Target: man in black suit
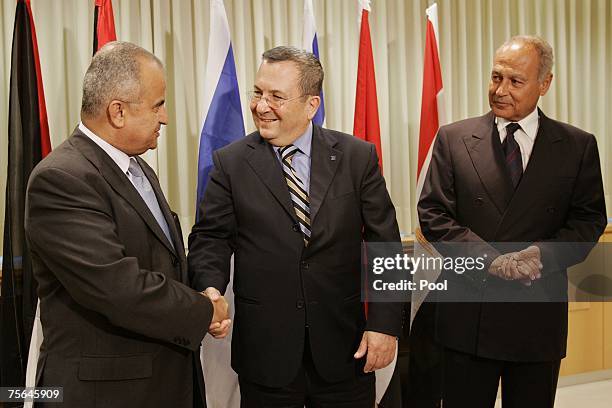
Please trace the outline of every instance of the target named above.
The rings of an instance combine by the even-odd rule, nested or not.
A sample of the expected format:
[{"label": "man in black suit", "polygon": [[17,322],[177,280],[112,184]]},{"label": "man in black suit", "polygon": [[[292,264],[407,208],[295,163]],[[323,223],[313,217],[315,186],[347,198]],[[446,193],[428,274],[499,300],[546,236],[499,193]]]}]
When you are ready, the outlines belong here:
[{"label": "man in black suit", "polygon": [[222,298],[214,301],[188,287],[186,262],[178,218],[170,209],[154,172],[138,155],[156,147],[160,128],[167,123],[164,70],[161,62],[151,53],[133,44],[114,41],[103,47],[93,58],[84,79],[81,121],[72,135],[34,169],[28,185],[25,227],[32,254],[33,270],[37,281],[43,334],[37,373],[37,386],[63,387],[63,407],[200,407],[205,405],[204,390],[195,384],[202,384],[198,347],[210,324],[227,318],[227,305]]},{"label": "man in black suit", "polygon": [[[595,136],[576,128],[548,118],[537,107],[538,98],[546,93],[552,80],[553,53],[550,45],[538,37],[520,36],[509,40],[496,51],[489,88],[489,101],[492,111],[481,117],[465,120],[440,128],[433,150],[431,164],[418,207],[421,228],[425,237],[432,242],[470,243],[479,250],[469,255],[488,256],[483,274],[464,273],[462,288],[479,299],[490,298],[491,302],[473,303],[437,303],[436,338],[445,348],[444,407],[488,408],[494,406],[499,382],[501,377],[503,407],[553,407],[560,362],[566,352],[567,328],[567,267],[582,261],[602,233],[606,224],[606,216],[600,165]],[[537,294],[553,294],[553,302],[504,303],[492,296],[501,292],[510,299],[525,300]],[[493,242],[513,243],[514,249],[507,253]]]},{"label": "man in black suit", "polygon": [[189,269],[194,288],[214,294],[225,291],[230,275],[230,256],[234,254],[235,321],[232,342],[232,367],[238,373],[243,407],[373,407],[375,395],[373,371],[389,364],[393,359],[401,324],[401,305],[386,303],[370,304],[367,319],[360,298],[360,265],[362,240],[399,243],[400,238],[394,209],[378,166],[378,158],[374,146],[349,135],[315,126],[311,122],[319,106],[323,74],[321,65],[313,54],[290,47],[277,47],[264,53],[250,98],[250,106],[257,131],[214,153],[214,169],[199,209],[199,218],[189,238]]}]

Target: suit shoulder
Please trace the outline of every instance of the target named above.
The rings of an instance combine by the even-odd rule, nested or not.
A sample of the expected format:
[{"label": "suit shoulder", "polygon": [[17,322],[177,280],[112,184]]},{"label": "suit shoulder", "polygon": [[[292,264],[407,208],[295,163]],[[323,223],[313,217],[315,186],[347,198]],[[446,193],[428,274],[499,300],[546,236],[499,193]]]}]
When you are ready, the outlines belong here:
[{"label": "suit shoulder", "polygon": [[77,175],[83,171],[83,162],[87,162],[81,152],[72,145],[70,138],[63,142],[49,153],[46,157],[37,164],[32,173],[32,177],[34,177],[41,172],[42,172],[52,169],[60,170],[66,173]]},{"label": "suit shoulder", "polygon": [[556,130],[571,138],[575,139],[576,141],[580,141],[585,142],[589,140],[594,137],[594,135],[573,125],[550,118],[545,118],[550,122],[550,126]]},{"label": "suit shoulder", "polygon": [[475,117],[460,120],[440,127],[440,133],[452,135],[470,133],[474,132],[477,128],[487,123],[488,119],[488,114],[483,116]]},{"label": "suit shoulder", "polygon": [[319,127],[322,136],[326,138],[330,138],[338,143],[338,145],[346,149],[356,149],[362,151],[370,151],[374,145],[371,142],[365,141],[353,135],[338,131],[330,129]]},{"label": "suit shoulder", "polygon": [[261,138],[258,132],[255,132],[240,138],[216,150],[215,153],[221,156],[234,155],[242,152],[247,145],[255,143],[261,143]]}]

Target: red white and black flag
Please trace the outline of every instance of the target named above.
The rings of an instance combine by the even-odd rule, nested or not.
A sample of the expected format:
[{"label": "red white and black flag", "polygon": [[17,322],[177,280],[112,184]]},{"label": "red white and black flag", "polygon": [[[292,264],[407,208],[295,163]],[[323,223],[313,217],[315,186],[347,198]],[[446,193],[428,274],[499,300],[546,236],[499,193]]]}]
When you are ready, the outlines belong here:
[{"label": "red white and black flag", "polygon": [[32,274],[31,262],[25,239],[24,226],[25,196],[28,179],[33,168],[51,149],[43,88],[35,29],[29,0],[17,0],[12,47],[9,104],[8,137],[8,160],[2,270],[2,294],[0,302],[0,382],[2,386],[15,386],[24,384],[28,350],[37,303],[36,287]]},{"label": "red white and black flag", "polygon": [[94,16],[93,55],[103,46],[108,42],[115,41],[116,37],[112,4],[112,0],[94,0],[95,4]]}]

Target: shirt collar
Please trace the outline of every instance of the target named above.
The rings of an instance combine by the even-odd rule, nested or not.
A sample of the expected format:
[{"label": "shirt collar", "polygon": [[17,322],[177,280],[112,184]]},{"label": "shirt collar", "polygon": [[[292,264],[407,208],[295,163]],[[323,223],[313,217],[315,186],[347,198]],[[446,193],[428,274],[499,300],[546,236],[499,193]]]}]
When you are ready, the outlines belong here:
[{"label": "shirt collar", "polygon": [[[309,122],[308,126],[305,132],[295,140],[292,144],[298,148],[300,152],[310,158],[311,152],[312,141],[313,127],[312,122]],[[281,147],[273,146],[276,153],[278,154],[278,152]]]},{"label": "shirt collar", "polygon": [[98,136],[89,129],[81,122],[80,122],[78,126],[79,130],[83,133],[100,147],[117,165],[123,173],[126,173],[128,170],[130,162],[130,157],[125,153],[113,146],[109,143],[103,139]]},{"label": "shirt collar", "polygon": [[[538,128],[539,122],[539,116],[537,106],[531,113],[516,123],[518,123],[525,134],[533,141],[534,141],[537,135]],[[499,133],[502,134],[502,130],[511,122],[503,118],[497,117],[495,119]]]}]

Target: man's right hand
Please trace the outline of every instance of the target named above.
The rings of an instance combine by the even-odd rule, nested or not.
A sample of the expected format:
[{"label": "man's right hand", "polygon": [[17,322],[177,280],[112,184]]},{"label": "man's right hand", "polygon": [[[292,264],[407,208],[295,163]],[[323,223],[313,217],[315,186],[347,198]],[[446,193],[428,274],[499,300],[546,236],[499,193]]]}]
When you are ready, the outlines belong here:
[{"label": "man's right hand", "polygon": [[208,332],[217,339],[226,337],[229,332],[231,321],[229,317],[228,303],[216,288],[212,287],[208,287],[205,291],[201,292],[202,295],[207,297],[210,299],[214,309],[213,317]]},{"label": "man's right hand", "polygon": [[501,255],[492,262],[489,269],[489,273],[506,280],[518,280],[525,285],[530,286],[532,281],[541,278],[541,273],[542,265],[540,259],[540,252],[538,247],[531,246],[526,249],[521,251]]}]

